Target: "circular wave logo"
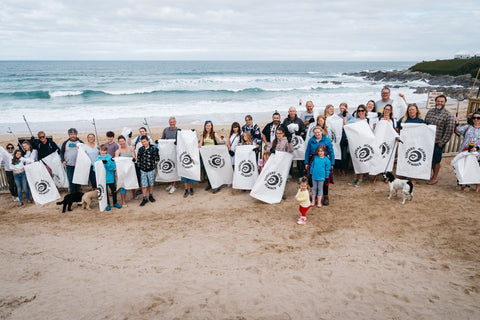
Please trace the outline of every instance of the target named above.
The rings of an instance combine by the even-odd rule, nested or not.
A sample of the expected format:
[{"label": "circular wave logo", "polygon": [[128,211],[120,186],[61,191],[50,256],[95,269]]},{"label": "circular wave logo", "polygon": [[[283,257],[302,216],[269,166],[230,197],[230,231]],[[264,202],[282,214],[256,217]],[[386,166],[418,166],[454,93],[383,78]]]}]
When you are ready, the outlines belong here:
[{"label": "circular wave logo", "polygon": [[292,135],[292,137],[291,141],[293,146],[295,150],[298,149],[301,145],[301,138],[295,135]]},{"label": "circular wave logo", "polygon": [[104,189],[103,185],[97,184],[97,188],[98,200],[99,202],[102,201],[105,193],[105,189]]},{"label": "circular wave logo", "polygon": [[211,167],[216,168],[220,168],[224,167],[225,163],[225,161],[220,155],[216,154],[209,156],[208,164],[209,163]]},{"label": "circular wave logo", "polygon": [[365,145],[357,147],[354,153],[356,158],[361,162],[365,162],[370,160],[373,158],[374,152],[373,148],[369,145],[365,144]]},{"label": "circular wave logo", "polygon": [[407,151],[406,150],[405,157],[406,159],[408,164],[412,166],[418,166],[422,165],[422,163],[426,161],[426,155],[425,151],[421,148],[410,147]]},{"label": "circular wave logo", "polygon": [[282,185],[283,180],[281,174],[276,172],[269,172],[264,179],[265,185],[268,189],[275,190]]},{"label": "circular wave logo", "polygon": [[169,159],[165,159],[161,161],[160,164],[161,171],[165,174],[169,174],[169,173],[173,172],[174,168],[175,168],[175,164],[173,160]]},{"label": "circular wave logo", "polygon": [[190,155],[186,152],[183,152],[180,156],[180,162],[183,167],[189,169],[187,168],[192,168],[194,162]]},{"label": "circular wave logo", "polygon": [[333,144],[337,143],[337,137],[334,131],[332,129],[331,135],[331,139],[332,143],[335,143]]},{"label": "circular wave logo", "polygon": [[390,150],[391,150],[390,146],[385,142],[383,143],[382,143],[379,147],[382,158],[384,158],[388,155],[390,154]]},{"label": "circular wave logo", "polygon": [[41,195],[43,195],[49,192],[50,190],[50,186],[49,182],[48,182],[44,180],[41,180],[35,183],[35,188],[37,192]]},{"label": "circular wave logo", "polygon": [[249,160],[242,160],[238,166],[238,169],[241,175],[245,177],[249,177],[253,175],[255,168],[255,166],[253,162]]}]

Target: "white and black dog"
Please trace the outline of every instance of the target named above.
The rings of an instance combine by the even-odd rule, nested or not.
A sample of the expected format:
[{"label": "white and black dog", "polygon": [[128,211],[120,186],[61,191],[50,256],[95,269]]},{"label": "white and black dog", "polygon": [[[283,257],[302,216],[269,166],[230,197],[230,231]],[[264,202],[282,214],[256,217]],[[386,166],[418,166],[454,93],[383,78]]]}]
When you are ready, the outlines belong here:
[{"label": "white and black dog", "polygon": [[392,193],[395,189],[395,197],[397,196],[398,190],[402,190],[403,197],[403,201],[400,203],[404,204],[407,196],[410,195],[410,199],[408,200],[412,201],[413,199],[413,184],[410,180],[406,180],[398,179],[390,172],[387,172],[382,175],[386,183],[387,181],[389,185],[389,195],[387,198],[388,200],[391,199]]}]

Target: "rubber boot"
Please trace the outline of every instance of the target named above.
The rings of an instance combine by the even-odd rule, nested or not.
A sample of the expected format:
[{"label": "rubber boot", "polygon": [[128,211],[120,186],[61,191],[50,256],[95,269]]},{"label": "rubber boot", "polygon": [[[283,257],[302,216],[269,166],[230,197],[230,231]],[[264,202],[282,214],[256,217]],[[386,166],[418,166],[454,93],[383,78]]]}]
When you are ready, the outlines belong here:
[{"label": "rubber boot", "polygon": [[329,204],[329,200],[328,195],[324,195],[323,197],[323,201],[322,202],[324,206],[328,206]]}]

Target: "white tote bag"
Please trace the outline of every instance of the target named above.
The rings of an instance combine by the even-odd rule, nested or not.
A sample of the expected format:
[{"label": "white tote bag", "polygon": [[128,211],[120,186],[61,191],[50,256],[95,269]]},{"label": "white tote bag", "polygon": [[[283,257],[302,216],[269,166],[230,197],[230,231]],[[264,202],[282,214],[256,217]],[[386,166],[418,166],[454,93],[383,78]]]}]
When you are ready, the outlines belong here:
[{"label": "white tote bag", "polygon": [[139,187],[135,167],[131,157],[117,157],[114,158],[116,165],[117,183],[116,183],[118,191],[121,188],[128,190],[140,188]]},{"label": "white tote bag", "polygon": [[341,158],[341,149],[340,144],[342,136],[343,124],[343,118],[339,116],[336,114],[335,114],[327,118],[326,119],[326,124],[328,129],[330,129],[332,137],[331,138],[332,144],[334,151],[335,156],[335,160],[340,160]]},{"label": "white tote bag", "polygon": [[68,188],[69,186],[68,178],[64,167],[62,163],[59,155],[58,152],[54,152],[41,160],[42,161],[52,170],[53,178],[55,185],[59,188]]},{"label": "white tote bag", "polygon": [[362,121],[358,121],[352,124],[345,125],[344,129],[348,139],[350,152],[355,174],[362,174],[370,172],[374,162],[376,161],[379,154],[377,144],[375,140],[375,137],[366,119]]},{"label": "white tote bag", "polygon": [[91,165],[91,161],[86,153],[85,149],[84,144],[80,144],[77,154],[77,159],[76,159],[74,175],[72,180],[74,184],[84,185],[88,185]]},{"label": "white tote bag", "polygon": [[60,199],[60,195],[54,182],[44,164],[40,162],[35,162],[25,166],[25,171],[27,179],[31,192],[33,198],[36,203],[41,205]]},{"label": "white tote bag", "polygon": [[257,179],[250,193],[251,196],[257,199],[270,204],[278,203],[282,200],[282,196],[284,192],[288,175],[293,157],[291,153],[278,151],[271,155],[261,173]]},{"label": "white tote bag", "polygon": [[233,171],[229,154],[228,149],[226,145],[216,145],[212,146],[204,146],[200,148],[200,153],[202,157],[203,163],[210,182],[212,188],[217,188],[225,184],[232,184],[233,175]]},{"label": "white tote bag", "polygon": [[379,156],[375,158],[377,159],[372,163],[372,167],[369,173],[373,175],[385,172],[392,172],[394,163],[396,150],[398,143],[395,142],[398,134],[393,127],[391,123],[385,120],[382,120],[377,123],[375,131],[375,138],[377,143]]},{"label": "white tote bag", "polygon": [[234,189],[251,190],[255,182],[258,177],[258,169],[253,145],[240,145],[236,147],[235,158],[235,166],[232,186]]},{"label": "white tote bag", "polygon": [[456,176],[459,181],[459,184],[480,184],[480,168],[479,164],[477,160],[478,152],[471,152],[465,151],[458,154],[451,162],[453,168]]},{"label": "white tote bag", "polygon": [[292,137],[291,141],[294,149],[292,154],[293,156],[293,160],[305,160],[305,149],[306,147],[305,142],[301,136],[292,133]]}]

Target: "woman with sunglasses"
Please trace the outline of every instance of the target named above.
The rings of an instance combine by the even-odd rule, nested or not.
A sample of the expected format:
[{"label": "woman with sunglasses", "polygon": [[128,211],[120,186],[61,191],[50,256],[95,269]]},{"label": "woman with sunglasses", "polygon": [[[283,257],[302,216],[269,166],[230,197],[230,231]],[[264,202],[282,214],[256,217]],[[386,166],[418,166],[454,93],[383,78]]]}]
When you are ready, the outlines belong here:
[{"label": "woman with sunglasses", "polygon": [[[355,123],[359,121],[366,120],[369,122],[369,120],[366,116],[367,114],[367,110],[365,105],[361,104],[357,107],[356,113],[356,117],[353,118],[347,122],[351,123]],[[349,185],[353,185],[356,187],[360,187],[363,183],[363,177],[365,173],[358,174],[354,173],[354,177],[353,180],[348,183]]]},{"label": "woman with sunglasses", "polygon": [[0,162],[4,164],[4,168],[8,185],[9,185],[9,190],[11,194],[13,202],[14,201],[18,201],[18,199],[17,194],[18,194],[13,174],[12,167],[12,162],[14,149],[14,145],[10,143],[6,145],[6,152],[1,146],[0,148],[2,152],[1,156],[1,160]]},{"label": "woman with sunglasses", "polygon": [[[480,151],[480,110],[468,116],[468,124],[460,126],[455,129],[455,133],[464,137],[464,139],[460,147],[459,152],[468,151],[472,152],[476,151]],[[466,192],[470,192],[470,185],[460,186],[462,185],[457,185],[457,191],[462,189]],[[479,185],[477,185],[476,190],[478,193],[479,189]],[[477,158],[480,162],[480,154]]]},{"label": "woman with sunglasses", "polygon": [[35,139],[34,136],[31,137],[30,142],[32,146],[32,148],[38,151],[38,160],[42,160],[42,159],[58,150],[59,152],[60,150],[58,146],[51,138],[47,138],[45,132],[41,131],[39,131],[37,135],[39,139]]}]

